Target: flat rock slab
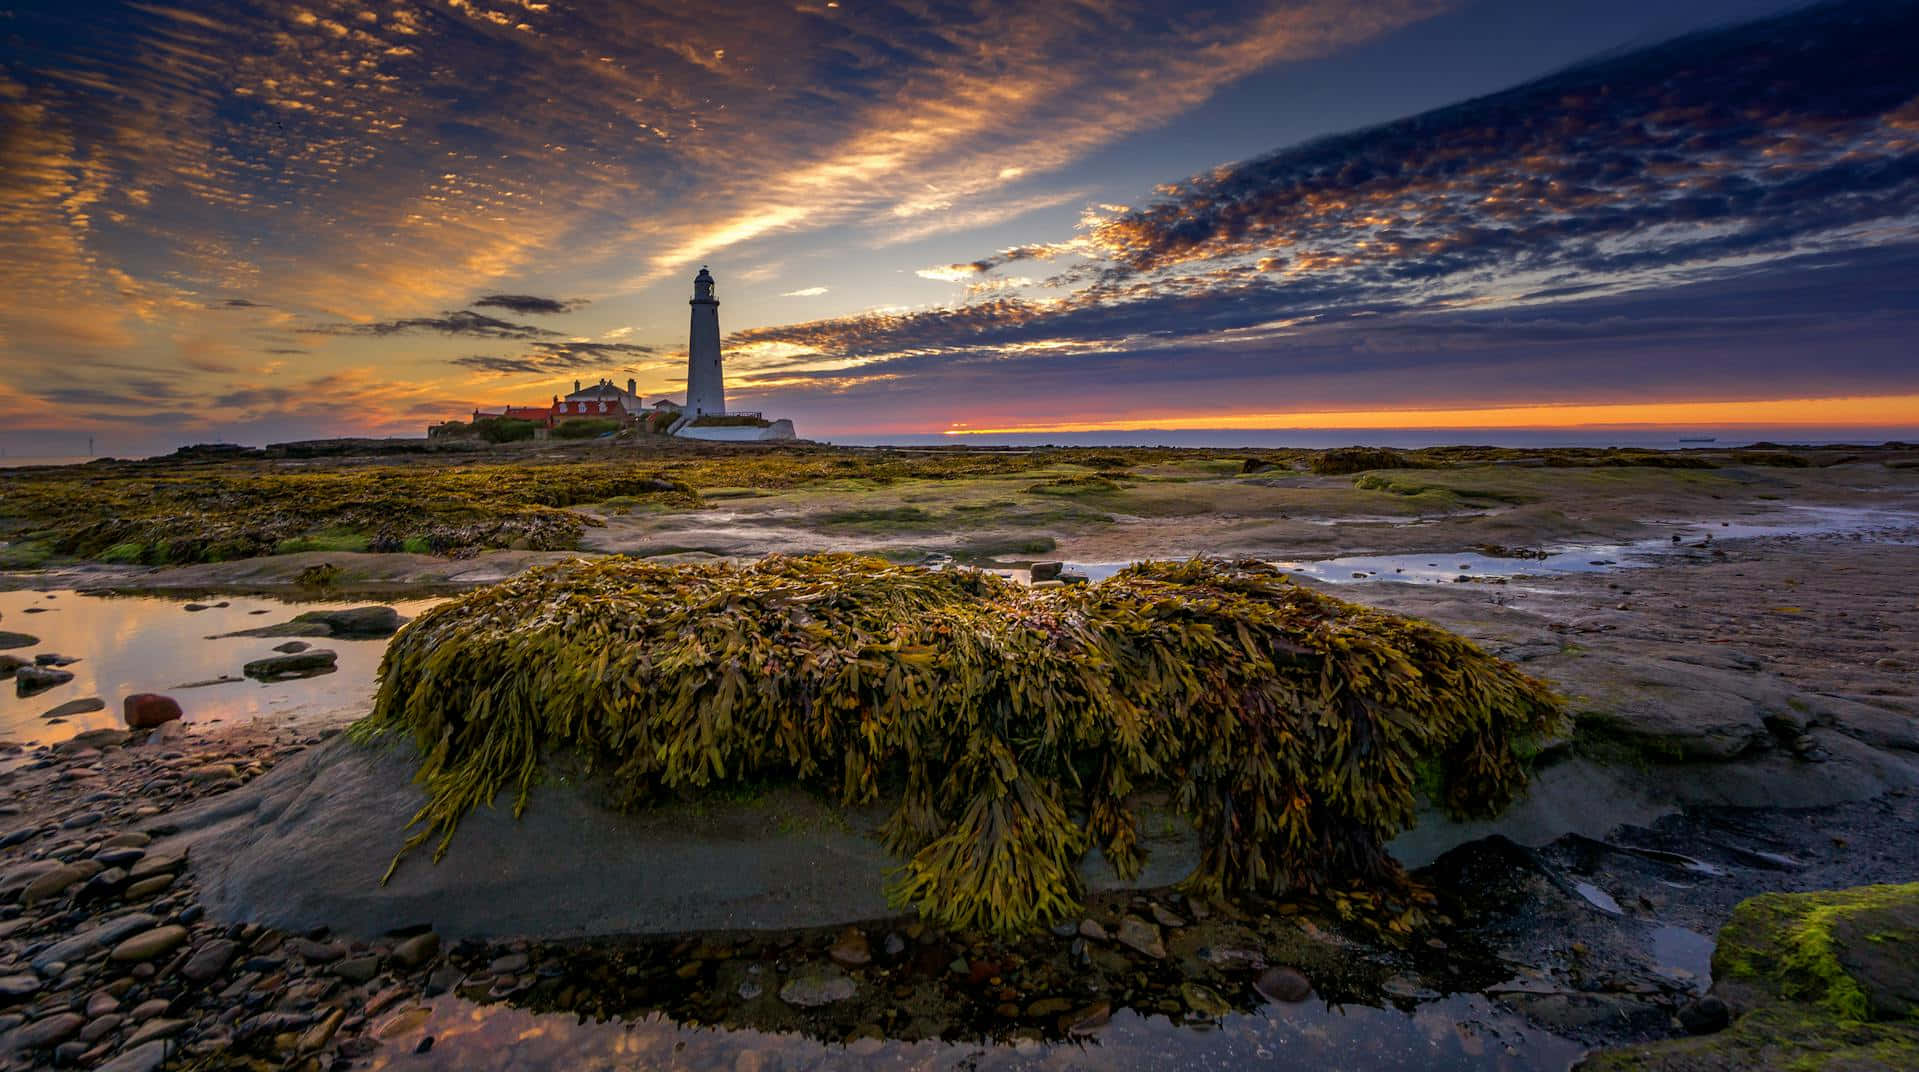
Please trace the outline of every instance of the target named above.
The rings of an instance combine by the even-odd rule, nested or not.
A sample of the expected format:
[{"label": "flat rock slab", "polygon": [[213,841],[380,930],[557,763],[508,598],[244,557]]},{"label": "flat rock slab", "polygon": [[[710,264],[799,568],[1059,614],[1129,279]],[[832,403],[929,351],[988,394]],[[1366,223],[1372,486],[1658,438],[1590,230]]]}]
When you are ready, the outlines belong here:
[{"label": "flat rock slab", "polygon": [[228,633],[223,637],[326,637],[356,639],[374,639],[392,636],[408,620],[391,607],[376,605],[344,609],[305,611],[287,622]]},{"label": "flat rock slab", "polygon": [[[379,883],[425,796],[413,780],[411,748],[362,746],[340,737],[274,769],[243,788],[166,817],[178,833],[153,844],[152,854],[187,852],[208,911],[219,918],[263,923],[295,931],[326,925],[342,935],[374,936],[412,924],[430,924],[442,938],[521,936],[557,938],[604,934],[795,928],[847,923],[896,915],[885,897],[887,875],[899,866],[873,834],[888,813],[886,808],[836,809],[797,789],[778,789],[751,801],[671,805],[629,815],[600,806],[573,783],[551,779],[536,788],[525,815],[514,820],[510,793],[464,817],[444,859],[433,863],[430,842],[405,858],[387,885]],[[1158,887],[1181,879],[1197,862],[1196,841],[1163,822],[1142,822],[1143,829],[1168,831],[1143,839],[1151,863],[1134,883],[1122,884],[1093,859],[1084,870],[1094,888]]]}]

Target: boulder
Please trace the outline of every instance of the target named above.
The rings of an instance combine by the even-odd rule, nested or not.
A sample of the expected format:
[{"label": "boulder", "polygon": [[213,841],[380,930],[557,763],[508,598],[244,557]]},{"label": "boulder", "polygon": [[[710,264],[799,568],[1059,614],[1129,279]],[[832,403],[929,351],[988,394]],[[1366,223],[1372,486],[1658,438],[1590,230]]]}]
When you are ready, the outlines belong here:
[{"label": "boulder", "polygon": [[[203,903],[214,920],[259,922],[300,933],[324,925],[336,934],[370,938],[431,920],[440,942],[472,937],[566,938],[604,934],[839,927],[891,915],[886,885],[900,861],[886,851],[877,832],[890,812],[885,803],[840,809],[797,787],[777,787],[750,801],[731,804],[661,804],[629,814],[605,806],[605,787],[576,777],[541,779],[524,814],[515,819],[511,790],[466,816],[444,859],[434,861],[430,845],[406,856],[384,885],[381,879],[406,839],[408,819],[425,803],[411,743],[370,746],[339,735],[232,791],[175,810],[164,817],[170,833],[128,870],[137,883],[158,854],[191,853]],[[1178,882],[1198,861],[1198,845],[1188,823],[1142,822],[1147,868],[1129,881],[1089,855],[1080,877],[1093,890],[1149,888]],[[410,948],[404,961],[426,954]]]},{"label": "boulder", "polygon": [[348,609],[311,611],[296,616],[294,622],[318,622],[328,627],[330,636],[348,638],[382,638],[392,636],[407,620],[390,606],[366,606]]},{"label": "boulder", "polygon": [[326,649],[316,649],[295,653],[276,655],[246,663],[243,667],[243,672],[247,677],[267,681],[319,675],[334,671],[337,658],[336,652]]},{"label": "boulder", "polygon": [[31,661],[14,655],[0,654],[0,678],[11,677],[21,667],[33,665]]},{"label": "boulder", "polygon": [[392,636],[407,620],[392,607],[376,605],[352,608],[308,611],[295,616],[290,621],[222,635],[229,637],[329,637],[349,639],[375,639]]},{"label": "boulder", "polygon": [[179,704],[169,696],[150,693],[140,693],[127,696],[123,702],[123,719],[130,729],[150,729],[181,718],[183,713]]}]

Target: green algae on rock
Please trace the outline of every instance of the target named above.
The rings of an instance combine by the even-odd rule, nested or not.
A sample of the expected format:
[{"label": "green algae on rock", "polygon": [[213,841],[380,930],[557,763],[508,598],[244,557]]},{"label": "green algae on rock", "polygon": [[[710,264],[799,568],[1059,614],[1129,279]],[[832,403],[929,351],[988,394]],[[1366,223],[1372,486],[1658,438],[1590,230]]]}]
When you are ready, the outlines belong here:
[{"label": "green algae on rock", "polygon": [[570,562],[536,570],[433,608],[400,633],[386,654],[374,710],[357,732],[401,731],[418,743],[427,798],[408,849],[438,833],[442,852],[463,814],[511,786],[522,810],[548,756],[568,756],[602,775],[619,803],[635,807],[662,795],[786,781],[807,784],[849,804],[897,801],[881,837],[903,861],[892,896],[948,927],[1009,931],[1062,917],[1079,904],[1078,860],[1095,845],[1123,877],[1141,868],[1133,793],[1163,789],[1199,832],[1202,862],[1185,883],[1195,893],[1308,891],[1352,903],[1405,894],[1405,877],[1382,843],[1413,821],[1420,778],[1436,764],[1439,802],[1460,815],[1496,812],[1523,789],[1525,751],[1562,723],[1558,700],[1541,684],[1448,631],[1317,594],[1260,563],[1144,563],[1098,585],[1035,591],[985,572],[925,570],[852,555],[772,557],[747,565],[668,566],[628,559]]},{"label": "green algae on rock", "polygon": [[1919,883],[1806,893],[1766,893],[1741,902],[1719,935],[1713,959],[1714,991],[1740,1014],[1726,1030],[1712,1035],[1609,1051],[1590,1057],[1581,1069],[1680,1072],[1745,1069],[1910,1069],[1919,1066],[1919,926]]}]

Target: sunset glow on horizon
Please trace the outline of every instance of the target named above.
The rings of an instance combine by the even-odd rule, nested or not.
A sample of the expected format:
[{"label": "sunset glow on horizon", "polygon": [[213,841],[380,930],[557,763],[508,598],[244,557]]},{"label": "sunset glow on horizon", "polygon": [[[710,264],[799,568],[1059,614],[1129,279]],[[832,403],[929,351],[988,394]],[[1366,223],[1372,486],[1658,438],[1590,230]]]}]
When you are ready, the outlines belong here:
[{"label": "sunset glow on horizon", "polygon": [[1518,429],[1614,428],[1635,427],[1726,429],[1749,425],[1773,428],[1799,426],[1829,428],[1836,426],[1878,429],[1911,427],[1919,416],[1919,394],[1897,396],[1649,403],[1535,405],[1471,409],[1429,409],[1195,414],[1039,424],[1014,424],[948,428],[943,434],[951,436],[1020,435],[1069,432],[1159,430],[1433,429],[1444,428]]}]

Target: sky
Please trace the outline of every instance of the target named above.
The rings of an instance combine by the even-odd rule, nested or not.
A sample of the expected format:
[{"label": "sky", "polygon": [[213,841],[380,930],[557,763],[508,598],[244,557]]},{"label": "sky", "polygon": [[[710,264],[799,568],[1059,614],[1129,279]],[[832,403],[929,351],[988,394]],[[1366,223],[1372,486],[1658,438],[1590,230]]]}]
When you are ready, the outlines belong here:
[{"label": "sky", "polygon": [[25,0],[0,6],[0,449],[12,454],[151,453],[194,441],[266,442],[334,435],[411,435],[482,406],[541,403],[583,381],[636,379],[647,399],[681,393],[691,278],[705,264],[718,280],[730,406],[795,419],[803,436],[853,441],[1309,430],[1636,428],[1818,428],[1822,435],[1919,436],[1919,1],[1855,0],[1810,6],[1761,0],[1301,0],[1183,3],[803,0],[779,4],[557,0],[314,0],[308,3]]}]

